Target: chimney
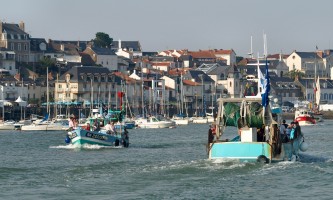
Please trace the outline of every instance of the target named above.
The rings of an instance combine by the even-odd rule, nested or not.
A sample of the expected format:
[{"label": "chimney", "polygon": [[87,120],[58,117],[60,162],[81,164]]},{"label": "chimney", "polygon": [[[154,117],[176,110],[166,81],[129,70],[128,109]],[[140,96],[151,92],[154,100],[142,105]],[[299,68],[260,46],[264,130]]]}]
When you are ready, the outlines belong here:
[{"label": "chimney", "polygon": [[118,48],[121,49],[121,40],[119,38],[118,44]]},{"label": "chimney", "polygon": [[23,31],[25,31],[25,25],[23,21],[22,20],[19,24],[19,28]]},{"label": "chimney", "polygon": [[317,55],[321,58],[323,58],[323,51],[317,51]]}]

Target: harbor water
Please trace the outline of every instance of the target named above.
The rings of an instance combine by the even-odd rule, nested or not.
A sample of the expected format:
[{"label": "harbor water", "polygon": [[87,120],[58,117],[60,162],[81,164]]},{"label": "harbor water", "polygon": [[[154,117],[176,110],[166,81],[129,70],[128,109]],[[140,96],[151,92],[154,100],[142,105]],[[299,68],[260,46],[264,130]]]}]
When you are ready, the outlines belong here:
[{"label": "harbor water", "polygon": [[[95,146],[86,146],[80,149],[64,143],[65,132],[40,132],[0,131],[0,150],[1,154],[0,173],[0,199],[22,199],[26,200],[45,199],[169,199],[312,199],[333,199],[333,147],[333,120],[327,120],[320,124],[301,128],[309,147],[308,151],[301,153],[301,162],[283,162],[266,164],[219,160],[208,160],[206,148],[208,124],[192,124],[171,129],[139,129],[129,130],[130,136],[130,148],[115,148]],[[237,132],[229,131],[222,137],[231,139]]]}]

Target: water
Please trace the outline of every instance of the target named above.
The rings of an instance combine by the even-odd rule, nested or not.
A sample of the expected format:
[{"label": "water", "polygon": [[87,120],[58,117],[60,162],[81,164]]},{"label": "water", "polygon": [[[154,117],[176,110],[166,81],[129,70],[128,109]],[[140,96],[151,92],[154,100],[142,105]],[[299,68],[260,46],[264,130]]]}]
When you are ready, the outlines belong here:
[{"label": "water", "polygon": [[[208,125],[193,124],[173,129],[160,129],[156,130],[142,129],[130,130],[130,148],[108,148],[97,146],[89,146],[83,149],[79,149],[64,143],[65,132],[32,132],[4,131],[0,132],[0,150],[1,154],[0,175],[0,199],[128,199],[290,199],[333,199],[332,184],[333,166],[333,141],[331,129],[333,122],[327,120],[321,125],[302,127],[304,133],[309,146],[309,150],[301,154],[301,162],[285,162],[266,164],[230,162],[222,160],[207,160],[206,146]],[[229,132],[225,136],[230,138],[234,135]]]}]

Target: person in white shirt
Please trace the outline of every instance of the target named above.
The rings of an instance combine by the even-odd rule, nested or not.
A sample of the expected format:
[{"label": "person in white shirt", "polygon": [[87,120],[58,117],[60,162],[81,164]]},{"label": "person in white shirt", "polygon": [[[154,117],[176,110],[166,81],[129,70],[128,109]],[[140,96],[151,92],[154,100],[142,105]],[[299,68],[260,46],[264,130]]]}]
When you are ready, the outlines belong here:
[{"label": "person in white shirt", "polygon": [[115,132],[115,127],[113,121],[112,124],[110,120],[107,125],[105,127],[107,134],[115,134],[116,130]]}]

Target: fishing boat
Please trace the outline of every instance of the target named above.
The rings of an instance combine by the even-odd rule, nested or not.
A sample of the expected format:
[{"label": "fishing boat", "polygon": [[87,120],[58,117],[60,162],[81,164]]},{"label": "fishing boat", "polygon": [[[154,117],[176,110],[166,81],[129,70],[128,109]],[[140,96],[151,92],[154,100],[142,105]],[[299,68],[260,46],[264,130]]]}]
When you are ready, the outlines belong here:
[{"label": "fishing boat", "polygon": [[[215,139],[209,137],[207,148],[207,151],[209,159],[223,159],[244,161],[251,162],[261,162],[266,163],[289,160],[296,160],[298,154],[294,155],[292,153],[299,150],[306,151],[306,145],[304,142],[299,145],[295,145],[293,146],[291,142],[283,142],[280,138],[278,116],[282,114],[282,109],[276,105],[272,106],[272,103],[269,103],[269,95],[270,87],[268,71],[268,67],[266,64],[266,75],[265,79],[258,78],[258,83],[263,90],[258,89],[258,93],[257,96],[240,98],[222,98],[218,99],[218,104],[219,104],[215,130],[216,130]],[[234,127],[234,135],[231,139],[225,138],[224,134],[228,131],[226,127]],[[300,136],[296,141],[300,143]],[[258,94],[261,94],[261,99]]]},{"label": "fishing boat", "polygon": [[298,108],[295,112],[295,121],[297,121],[301,126],[308,125],[312,125],[316,124],[316,121],[313,115],[313,113],[310,109],[306,108]]},{"label": "fishing boat", "polygon": [[[117,146],[122,145],[127,148],[129,145],[127,128],[124,126],[115,126],[116,133],[110,135],[105,129],[104,124],[106,124],[110,121],[115,122],[122,122],[122,117],[125,111],[113,111],[109,110],[107,116],[105,117],[90,118],[88,122],[89,128],[85,126],[79,126],[73,129],[67,131],[65,142],[69,144],[78,145],[90,144],[90,145],[113,146]],[[99,124],[99,128],[95,129],[94,125],[95,123]]]},{"label": "fishing boat", "polygon": [[144,128],[148,129],[153,128],[172,128],[175,126],[175,122],[170,120],[168,120],[163,117],[159,115],[155,116],[150,116],[145,118],[145,117],[138,118],[135,122],[138,127],[140,128]]},{"label": "fishing boat", "polygon": [[117,134],[108,134],[106,130],[94,131],[87,130],[80,127],[76,128],[76,129],[68,131],[67,134],[65,141],[74,145],[83,145],[88,144],[92,145],[109,146],[116,146],[123,145],[124,147],[128,147],[128,137],[126,138],[127,133],[123,132],[123,133],[119,130],[118,129]]}]

